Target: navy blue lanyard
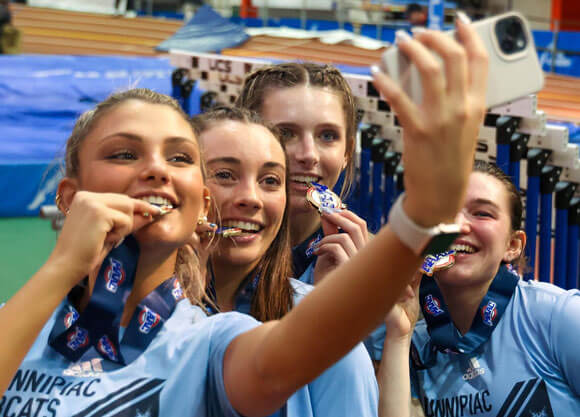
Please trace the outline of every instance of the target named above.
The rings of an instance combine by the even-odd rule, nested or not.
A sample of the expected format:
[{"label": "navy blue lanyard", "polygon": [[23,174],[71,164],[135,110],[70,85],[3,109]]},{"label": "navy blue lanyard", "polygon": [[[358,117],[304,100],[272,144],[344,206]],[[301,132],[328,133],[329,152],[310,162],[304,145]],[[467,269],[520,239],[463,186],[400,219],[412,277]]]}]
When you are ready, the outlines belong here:
[{"label": "navy blue lanyard", "polygon": [[295,278],[299,278],[306,270],[310,264],[316,260],[316,256],[314,254],[314,250],[318,242],[322,239],[323,235],[322,229],[320,228],[301,243],[292,248],[293,273]]},{"label": "navy blue lanyard", "polygon": [[185,297],[176,277],[172,277],[162,283],[139,303],[123,336],[121,343],[119,343],[119,328],[125,302],[132,289],[139,256],[138,243],[129,235],[122,245],[112,250],[104,260],[97,277],[91,298],[86,308],[81,314],[69,303],[65,303],[59,312],[49,338],[49,345],[71,361],[77,361],[86,354],[90,356],[100,356],[112,362],[123,365],[131,363],[146,349],[173,312],[178,301]]},{"label": "navy blue lanyard", "polygon": [[438,351],[449,353],[470,353],[474,351],[487,341],[500,320],[507,307],[519,280],[519,276],[502,264],[499,270],[479,306],[478,311],[468,332],[462,336],[453,323],[446,304],[434,278],[424,275],[421,283],[419,297],[421,306],[430,336],[430,345],[424,355],[420,355],[413,345],[412,358],[417,365],[418,359],[413,356],[427,356],[427,360],[423,362],[423,366],[432,366],[435,352]]},{"label": "navy blue lanyard", "polygon": [[[235,305],[234,307],[235,311],[250,315],[253,298],[257,290],[260,278],[260,273],[253,271],[243,280],[236,292],[235,299]],[[210,261],[208,265],[208,270],[210,277],[206,291],[207,294],[211,301],[217,306],[217,297],[215,289],[215,275]],[[219,312],[209,304],[205,306],[210,316]]]}]

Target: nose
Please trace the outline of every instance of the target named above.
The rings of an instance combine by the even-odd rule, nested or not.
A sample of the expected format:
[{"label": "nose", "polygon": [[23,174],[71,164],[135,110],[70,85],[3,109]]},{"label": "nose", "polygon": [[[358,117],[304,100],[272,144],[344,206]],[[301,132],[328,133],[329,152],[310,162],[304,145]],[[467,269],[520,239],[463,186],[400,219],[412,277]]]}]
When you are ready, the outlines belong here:
[{"label": "nose", "polygon": [[145,161],[145,165],[143,170],[141,173],[141,178],[146,181],[149,181],[160,184],[167,184],[170,178],[167,163],[163,157],[159,156],[152,156]]},{"label": "nose", "polygon": [[466,216],[466,214],[462,209],[457,215],[455,219],[455,223],[459,225],[460,225],[460,233],[464,235],[469,233],[471,229],[471,225],[469,220],[469,216]]},{"label": "nose", "polygon": [[257,210],[263,208],[263,202],[259,195],[258,184],[253,181],[242,182],[236,189],[234,203],[237,208]]},{"label": "nose", "polygon": [[293,153],[296,160],[300,165],[308,169],[315,167],[319,161],[319,153],[316,145],[314,136],[311,132],[307,132],[302,135],[301,140],[296,143],[295,148]]}]

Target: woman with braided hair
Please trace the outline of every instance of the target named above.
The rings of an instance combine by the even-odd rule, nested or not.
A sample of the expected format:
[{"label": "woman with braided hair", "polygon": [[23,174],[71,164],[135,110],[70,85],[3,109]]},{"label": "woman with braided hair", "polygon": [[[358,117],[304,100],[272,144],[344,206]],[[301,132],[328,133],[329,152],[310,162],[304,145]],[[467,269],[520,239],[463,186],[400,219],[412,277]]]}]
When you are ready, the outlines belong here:
[{"label": "woman with braided hair", "polygon": [[[315,182],[333,189],[343,172],[345,176],[340,196],[346,196],[353,182],[356,126],[356,107],[350,88],[338,69],[332,66],[309,63],[284,63],[258,69],[246,78],[237,102],[239,106],[253,110],[280,129],[289,160],[290,218],[291,239],[293,247],[294,276],[302,281],[311,284],[317,283],[332,269],[352,256],[368,242],[369,236],[365,221],[349,210],[341,210],[337,212],[326,211],[321,214],[306,200],[306,192],[310,183]],[[340,228],[345,233],[337,233]]]}]

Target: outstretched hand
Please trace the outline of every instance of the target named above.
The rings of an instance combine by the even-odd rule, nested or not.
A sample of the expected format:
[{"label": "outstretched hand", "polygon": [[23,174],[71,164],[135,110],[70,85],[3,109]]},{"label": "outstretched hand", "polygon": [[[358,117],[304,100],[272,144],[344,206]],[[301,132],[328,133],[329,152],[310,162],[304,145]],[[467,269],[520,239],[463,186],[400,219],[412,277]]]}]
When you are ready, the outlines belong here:
[{"label": "outstretched hand", "polygon": [[488,59],[487,52],[481,40],[471,25],[457,20],[457,40],[441,32],[427,30],[416,34],[414,39],[398,36],[398,48],[415,64],[421,76],[423,96],[421,104],[414,103],[397,84],[373,66],[374,85],[389,103],[398,117],[404,129],[404,143],[403,164],[405,168],[404,178],[406,194],[404,205],[405,212],[418,224],[427,227],[442,222],[452,222],[462,203],[469,173],[471,172],[478,130],[485,112],[485,96],[487,85]]}]

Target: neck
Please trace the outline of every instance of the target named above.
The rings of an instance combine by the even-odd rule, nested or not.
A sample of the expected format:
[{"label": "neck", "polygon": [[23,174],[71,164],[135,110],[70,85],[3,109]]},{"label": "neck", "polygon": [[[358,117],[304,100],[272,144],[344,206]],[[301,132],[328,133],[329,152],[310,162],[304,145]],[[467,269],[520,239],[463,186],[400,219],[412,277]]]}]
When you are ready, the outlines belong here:
[{"label": "neck", "polygon": [[294,212],[290,210],[290,222],[291,244],[293,246],[300,244],[316,231],[321,225],[320,214],[313,208],[306,211]]},{"label": "neck", "polygon": [[488,280],[482,285],[467,287],[448,286],[442,285],[438,285],[448,308],[451,318],[455,326],[459,331],[464,336],[470,329],[476,314],[477,314],[479,305],[486,294],[491,284],[492,280]]},{"label": "neck", "polygon": [[131,292],[126,302],[121,321],[121,326],[127,327],[136,307],[143,299],[162,283],[174,274],[177,255],[177,250],[173,250],[169,253],[161,254],[159,249],[149,251],[142,251],[139,258],[134,284]]},{"label": "neck", "polygon": [[211,261],[214,277],[214,287],[216,295],[216,304],[222,312],[234,310],[237,291],[244,280],[257,266],[257,262],[247,265],[237,265],[227,264],[212,257]]}]

